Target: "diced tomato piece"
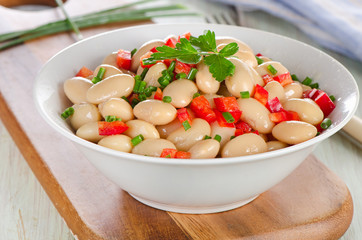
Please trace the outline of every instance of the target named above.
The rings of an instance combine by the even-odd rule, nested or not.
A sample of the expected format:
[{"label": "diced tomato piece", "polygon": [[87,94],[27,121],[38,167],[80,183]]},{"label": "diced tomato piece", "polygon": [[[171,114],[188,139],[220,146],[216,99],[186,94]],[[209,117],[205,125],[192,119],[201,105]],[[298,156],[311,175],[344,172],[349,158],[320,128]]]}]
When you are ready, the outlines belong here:
[{"label": "diced tomato piece", "polygon": [[165,148],[161,153],[160,157],[163,158],[175,158],[177,151],[177,149],[167,148]]},{"label": "diced tomato piece", "polygon": [[325,117],[329,115],[335,108],[335,104],[333,102],[326,93],[320,90],[319,94],[315,97],[314,101],[315,101],[323,112]]},{"label": "diced tomato piece", "polygon": [[256,83],[255,88],[254,98],[264,105],[264,107],[267,103],[268,99],[268,91],[266,90],[261,86],[257,84]]},{"label": "diced tomato piece", "polygon": [[154,99],[158,100],[162,100],[163,96],[163,93],[161,89],[159,88],[158,87],[154,95]]},{"label": "diced tomato piece", "polygon": [[[303,98],[309,98],[313,99],[317,96],[320,90],[319,90],[315,88],[314,89],[308,90],[304,92],[303,93]],[[315,94],[316,96],[314,96]]]},{"label": "diced tomato piece", "polygon": [[120,121],[107,122],[105,121],[99,121],[98,124],[98,129],[99,135],[113,135],[120,134],[124,132],[129,128],[124,122]]},{"label": "diced tomato piece", "polygon": [[219,97],[213,99],[216,107],[220,112],[235,112],[240,111],[238,103],[235,97]]},{"label": "diced tomato piece", "polygon": [[188,121],[191,125],[192,121],[192,118],[186,108],[181,108],[177,110],[177,116],[180,122],[183,123],[184,121]]},{"label": "diced tomato piece", "polygon": [[221,112],[216,109],[212,110],[215,112],[217,123],[218,121],[219,126],[224,127],[228,127],[233,128],[235,127],[234,123],[228,123],[223,116]]},{"label": "diced tomato piece", "polygon": [[75,76],[77,77],[81,77],[86,78],[92,75],[93,75],[93,71],[84,66],[83,66]]},{"label": "diced tomato piece", "polygon": [[190,152],[178,151],[177,150],[175,157],[175,158],[182,159],[189,159],[191,158],[191,154]]},{"label": "diced tomato piece", "polygon": [[170,46],[168,47],[175,48],[176,46],[177,40],[171,37],[172,38],[167,39],[166,44],[165,42],[165,46]]},{"label": "diced tomato piece", "polygon": [[256,56],[258,57],[263,56],[261,53],[257,53]]},{"label": "diced tomato piece", "polygon": [[180,42],[180,39],[183,38],[187,38],[185,39],[190,40],[191,34],[192,33],[188,32],[186,33],[185,33],[179,36],[178,38],[178,42]]},{"label": "diced tomato piece", "polygon": [[191,110],[194,112],[196,116],[205,120],[210,123],[216,121],[216,115],[214,111],[211,108],[210,104],[206,98],[202,95],[193,99],[190,105]]},{"label": "diced tomato piece", "polygon": [[241,135],[245,133],[249,133],[252,132],[253,129],[252,128],[249,124],[243,121],[238,121],[235,125],[236,129],[235,134],[235,136],[237,136]]},{"label": "diced tomato piece", "polygon": [[295,121],[299,121],[300,119],[300,118],[297,112],[293,111],[290,111],[282,110],[287,112],[287,117],[289,121],[293,120]]},{"label": "diced tomato piece", "polygon": [[151,50],[149,51],[153,53],[158,52],[156,48],[157,47],[155,47],[151,49]]},{"label": "diced tomato piece", "polygon": [[266,106],[271,113],[272,111],[272,113],[281,111],[283,109],[282,105],[279,100],[278,97],[275,97],[275,98],[268,100],[267,104],[266,105]]},{"label": "diced tomato piece", "polygon": [[270,82],[273,81],[275,81],[271,75],[267,74],[266,74],[262,76],[263,82],[264,80],[265,85]]},{"label": "diced tomato piece", "polygon": [[176,74],[182,73],[186,73],[184,74],[188,75],[192,67],[191,65],[185,63],[179,62],[181,61],[176,61],[175,70],[174,70]]},{"label": "diced tomato piece", "polygon": [[258,130],[256,130],[254,131],[251,132],[258,135],[260,135]]},{"label": "diced tomato piece", "polygon": [[117,59],[116,57],[118,67],[127,70],[129,70],[131,66],[131,52],[126,50],[120,49],[117,54]]},{"label": "diced tomato piece", "polygon": [[275,80],[279,82],[283,87],[289,84],[294,82],[291,77],[291,76],[289,72],[286,73],[282,74],[281,74],[274,77],[272,78]]},{"label": "diced tomato piece", "polygon": [[299,116],[296,112],[292,111],[281,110],[283,111],[272,113],[270,113],[269,116],[270,120],[275,123],[279,123],[279,122],[295,120],[296,121],[300,120]]}]

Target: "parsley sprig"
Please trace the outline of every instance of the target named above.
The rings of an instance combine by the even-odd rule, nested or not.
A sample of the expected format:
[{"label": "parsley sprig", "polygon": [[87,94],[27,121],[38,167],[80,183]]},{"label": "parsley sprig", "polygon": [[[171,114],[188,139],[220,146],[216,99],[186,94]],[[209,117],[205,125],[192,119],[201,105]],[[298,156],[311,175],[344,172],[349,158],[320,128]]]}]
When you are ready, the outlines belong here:
[{"label": "parsley sprig", "polygon": [[209,70],[212,75],[217,81],[222,82],[225,78],[234,74],[235,68],[234,64],[226,58],[235,54],[239,48],[237,43],[229,43],[219,51],[217,49],[215,34],[213,31],[208,30],[198,37],[191,36],[189,41],[185,38],[181,38],[179,43],[177,43],[175,49],[168,46],[156,47],[157,52],[153,53],[150,58],[144,59],[144,64],[151,63],[161,60],[172,59],[176,59],[181,62],[188,64],[197,64],[203,59],[205,64],[209,66]]}]

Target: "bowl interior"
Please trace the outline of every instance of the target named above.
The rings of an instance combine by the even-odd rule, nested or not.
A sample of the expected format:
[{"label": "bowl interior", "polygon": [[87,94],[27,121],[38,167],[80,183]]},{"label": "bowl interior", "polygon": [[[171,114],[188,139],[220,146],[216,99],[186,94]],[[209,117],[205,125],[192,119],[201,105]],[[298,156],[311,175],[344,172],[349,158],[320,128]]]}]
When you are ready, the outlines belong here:
[{"label": "bowl interior", "polygon": [[[82,141],[73,132],[66,122],[59,117],[63,110],[71,105],[64,94],[63,89],[63,84],[65,80],[75,75],[79,69],[83,66],[93,69],[100,64],[105,56],[121,48],[131,50],[140,46],[147,41],[155,39],[163,39],[171,34],[178,35],[189,31],[194,35],[202,34],[205,29],[215,30],[216,36],[229,36],[234,37],[248,44],[256,53],[260,53],[282,63],[291,73],[297,75],[301,80],[307,76],[311,77],[314,81],[319,83],[321,89],[325,90],[329,94],[333,94],[336,98],[336,108],[330,116],[333,123],[332,127],[316,138],[301,144],[310,145],[328,137],[343,127],[356,111],[359,96],[357,84],[346,68],[333,58],[317,49],[298,41],[278,35],[262,31],[234,26],[203,24],[176,24],[171,25],[147,25],[116,30],[89,38],[74,44],[58,53],[45,64],[37,76],[34,88],[35,101],[39,111],[46,121],[58,131],[74,141]],[[84,141],[81,143],[90,146],[95,145]]]}]

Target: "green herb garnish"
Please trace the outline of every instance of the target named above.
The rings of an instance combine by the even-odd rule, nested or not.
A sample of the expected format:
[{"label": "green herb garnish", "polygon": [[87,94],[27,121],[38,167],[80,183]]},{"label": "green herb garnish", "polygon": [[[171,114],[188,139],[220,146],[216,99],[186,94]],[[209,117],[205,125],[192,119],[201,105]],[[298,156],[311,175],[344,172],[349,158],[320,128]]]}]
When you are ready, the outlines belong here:
[{"label": "green herb garnish", "polygon": [[121,118],[119,118],[113,115],[109,115],[105,116],[105,121],[108,122],[121,121]]},{"label": "green herb garnish", "polygon": [[74,108],[72,107],[68,107],[70,108],[65,109],[63,113],[62,112],[61,116],[64,120],[68,118],[69,117],[74,114]]},{"label": "green herb garnish", "polygon": [[143,135],[141,134],[140,134],[135,137],[131,139],[131,142],[133,146],[135,146],[142,142],[144,139]]}]

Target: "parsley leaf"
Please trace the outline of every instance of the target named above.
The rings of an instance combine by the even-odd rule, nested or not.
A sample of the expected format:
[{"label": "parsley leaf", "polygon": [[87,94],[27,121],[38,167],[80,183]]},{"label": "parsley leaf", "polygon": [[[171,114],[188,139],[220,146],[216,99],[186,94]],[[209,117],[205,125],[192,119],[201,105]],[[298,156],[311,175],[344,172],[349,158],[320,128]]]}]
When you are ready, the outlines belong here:
[{"label": "parsley leaf", "polygon": [[217,52],[216,44],[215,33],[209,30],[205,32],[204,35],[200,35],[197,39],[196,37],[191,37],[190,40],[191,44],[199,48],[199,50],[209,52]]},{"label": "parsley leaf", "polygon": [[222,49],[220,49],[222,50],[218,53],[224,57],[229,57],[235,54],[238,50],[239,49],[237,43],[233,42],[228,44]]},{"label": "parsley leaf", "polygon": [[211,56],[206,56],[204,59],[205,64],[209,66],[209,70],[212,75],[217,81],[221,82],[228,76],[232,76],[234,73],[235,69],[235,65],[230,61],[221,55],[209,55]]}]

